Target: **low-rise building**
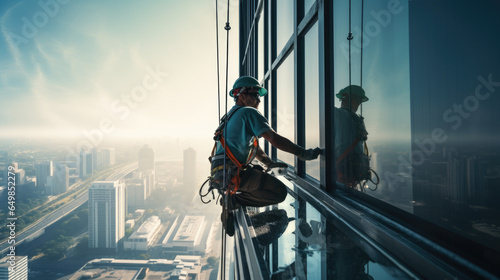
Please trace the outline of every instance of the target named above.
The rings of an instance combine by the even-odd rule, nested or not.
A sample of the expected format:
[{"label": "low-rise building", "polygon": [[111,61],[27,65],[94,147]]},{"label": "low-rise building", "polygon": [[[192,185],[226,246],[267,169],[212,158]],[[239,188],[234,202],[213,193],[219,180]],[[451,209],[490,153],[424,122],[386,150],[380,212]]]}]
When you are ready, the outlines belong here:
[{"label": "low-rise building", "polygon": [[187,279],[174,276],[176,274],[188,277],[191,279],[199,279],[201,271],[201,264],[199,256],[177,256],[175,260],[161,259],[140,260],[118,259],[109,258],[103,259],[95,259],[89,262],[83,267],[71,276],[68,280],[89,279],[117,279],[124,280],[147,279],[155,279],[159,280],[168,279]]},{"label": "low-rise building", "polygon": [[[172,225],[162,243],[163,251],[168,254],[192,254],[203,255],[206,253],[207,245],[207,241],[210,230],[205,216],[201,216],[185,215],[187,216],[177,218]],[[178,222],[181,219],[182,221],[179,225]]]},{"label": "low-rise building", "polygon": [[28,256],[4,256],[0,261],[0,280],[15,280],[28,279]]},{"label": "low-rise building", "polygon": [[151,246],[153,242],[155,237],[159,231],[161,227],[161,221],[158,216],[152,216],[146,220],[128,239],[128,240],[124,242],[124,250],[141,250],[145,251]]},{"label": "low-rise building", "polygon": [[126,220],[125,226],[125,230],[127,230],[134,227],[135,223],[136,222],[132,219],[127,219],[129,220]]}]

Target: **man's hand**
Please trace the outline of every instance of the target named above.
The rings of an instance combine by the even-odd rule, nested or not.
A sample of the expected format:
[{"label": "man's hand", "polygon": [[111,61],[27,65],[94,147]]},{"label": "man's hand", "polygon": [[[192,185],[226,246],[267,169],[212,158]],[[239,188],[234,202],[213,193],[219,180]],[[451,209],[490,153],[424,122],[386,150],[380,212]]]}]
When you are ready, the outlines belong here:
[{"label": "man's hand", "polygon": [[320,148],[316,147],[318,148],[303,150],[297,155],[299,159],[306,161],[307,160],[312,160],[316,159],[319,155],[323,153],[323,152]]},{"label": "man's hand", "polygon": [[267,166],[267,168],[266,172],[272,171],[276,177],[283,174],[286,173],[286,169],[288,168],[288,164],[281,162],[273,162]]},{"label": "man's hand", "polygon": [[269,170],[275,168],[287,168],[288,166],[288,164],[281,162],[273,162],[267,166],[267,170]]}]

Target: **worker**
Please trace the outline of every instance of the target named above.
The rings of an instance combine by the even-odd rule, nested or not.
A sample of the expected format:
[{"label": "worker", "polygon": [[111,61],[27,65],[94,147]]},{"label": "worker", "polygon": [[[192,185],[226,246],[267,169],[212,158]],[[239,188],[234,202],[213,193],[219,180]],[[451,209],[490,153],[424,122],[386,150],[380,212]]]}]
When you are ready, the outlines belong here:
[{"label": "worker", "polygon": [[362,87],[355,85],[350,85],[339,91],[336,95],[341,101],[340,108],[334,108],[335,151],[335,158],[337,173],[337,180],[349,187],[353,187],[358,183],[364,180],[369,180],[371,177],[368,153],[365,142],[367,138],[368,133],[365,127],[364,118],[356,113],[360,104],[369,100]]},{"label": "worker", "polygon": [[[219,137],[216,136],[217,144],[215,155],[211,157],[212,167],[212,176],[215,184],[219,184],[218,188],[222,187],[222,173],[224,161],[226,166],[225,170],[232,170],[230,176],[226,176],[226,181],[238,185],[235,193],[227,197],[228,206],[224,208],[221,219],[228,235],[232,236],[234,232],[234,223],[232,211],[242,206],[262,207],[282,202],[286,198],[287,192],[286,186],[279,180],[266,172],[259,166],[251,165],[252,160],[256,159],[269,169],[284,164],[273,162],[258,144],[258,138],[262,137],[278,149],[295,155],[301,160],[314,160],[323,152],[319,148],[311,149],[305,149],[295,144],[291,141],[275,132],[270,126],[267,119],[257,110],[262,98],[267,94],[267,90],[261,86],[255,78],[248,76],[242,76],[236,80],[229,94],[234,98],[235,104],[226,115],[227,121],[222,120],[218,129]],[[227,147],[226,152],[223,143]]]}]

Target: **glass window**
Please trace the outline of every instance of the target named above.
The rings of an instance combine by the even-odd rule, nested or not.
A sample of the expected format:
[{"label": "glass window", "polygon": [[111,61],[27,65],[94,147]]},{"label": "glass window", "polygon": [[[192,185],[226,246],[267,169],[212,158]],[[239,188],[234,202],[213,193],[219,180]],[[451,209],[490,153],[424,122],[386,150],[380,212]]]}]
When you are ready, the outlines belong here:
[{"label": "glass window", "polygon": [[[413,175],[413,189],[414,213],[418,216],[500,252],[500,207],[498,201],[500,190],[498,182],[500,175],[500,138],[498,121],[500,117],[499,104],[500,69],[498,65],[500,58],[500,37],[496,27],[500,25],[500,19],[495,15],[500,8],[499,1],[487,1],[479,5],[473,5],[469,2],[440,2],[430,10],[431,3],[417,3],[413,0],[410,12],[410,41],[411,45],[410,60],[411,79],[412,149],[411,154],[398,158],[397,164],[402,170],[402,176]],[[439,30],[447,30],[446,34],[440,34]]]},{"label": "glass window", "polygon": [[[294,97],[294,56],[293,51],[280,66],[277,71],[277,110],[276,114],[277,122],[277,133],[295,143],[295,120]],[[291,165],[294,165],[294,155],[280,150],[278,148],[277,154],[277,158]]]},{"label": "glass window", "polygon": [[[334,115],[335,119],[335,147],[338,181],[376,197],[407,211],[412,212],[412,172],[407,172],[398,166],[399,158],[407,158],[411,153],[409,65],[408,1],[400,1],[397,8],[388,5],[387,1],[365,1],[365,6],[361,7],[361,1],[352,1],[351,28],[353,37],[350,47],[347,38],[349,30],[349,11],[348,2],[336,1],[334,5],[335,17],[335,39],[337,43],[334,50],[335,62],[335,92],[337,93],[350,85],[361,86],[367,99],[364,103],[361,91],[356,87],[350,87],[351,97],[349,102],[347,89],[343,101],[337,103]],[[377,185],[369,181],[366,185],[356,183],[368,178],[365,153],[369,155],[369,167],[374,170],[371,174],[372,179]],[[363,36],[361,36],[361,8],[364,8],[364,24]],[[349,74],[349,53],[351,57],[351,71]],[[363,102],[356,109],[356,105],[359,101]],[[353,107],[354,114],[347,109]],[[363,141],[366,135],[367,140]]]},{"label": "glass window", "polygon": [[[327,228],[326,218],[311,205],[295,195],[288,195],[285,201],[279,204],[277,209],[256,215],[267,215],[267,220],[270,224],[267,239],[271,237],[279,237],[272,243],[277,244],[276,250],[270,250],[271,259],[276,258],[277,262],[277,270],[270,264],[271,279],[327,279],[329,275],[336,275],[336,279],[411,279],[408,275],[376,250],[361,240],[358,234],[348,233],[332,224]],[[277,177],[293,191],[297,190],[295,185],[282,177]],[[285,219],[289,223],[282,223]],[[259,225],[254,223],[254,227]],[[302,216],[305,212],[306,217]]]},{"label": "glass window", "polygon": [[307,14],[309,10],[313,5],[315,1],[316,0],[304,0],[304,13]]},{"label": "glass window", "polygon": [[[305,36],[305,99],[305,147],[310,148],[319,147],[320,142],[319,139],[320,134],[319,125],[319,73],[318,40],[318,24],[316,23],[307,33]],[[306,173],[316,179],[320,180],[319,158],[311,161],[306,161]]]},{"label": "glass window", "polygon": [[277,53],[279,54],[282,50],[282,49],[288,41],[293,33],[294,28],[293,23],[293,1],[287,0],[277,0]]},{"label": "glass window", "polygon": [[[307,218],[305,222],[301,220],[298,221],[298,225],[296,230],[299,240],[301,240],[311,247],[311,251],[307,256],[307,279],[321,279],[321,271],[322,261],[321,254],[314,249],[326,247],[322,244],[326,244],[326,237],[324,233],[324,220],[319,212],[313,207],[308,203],[306,205],[306,214]],[[309,241],[314,239],[314,242]]]},{"label": "glass window", "polygon": [[[278,267],[286,267],[293,263],[295,259],[295,254],[294,250],[296,237],[294,233],[295,225],[295,221],[289,221],[286,229],[277,241],[278,245],[278,252],[280,252],[278,256]],[[295,217],[295,209],[296,201],[292,195],[288,195],[283,203],[279,203],[279,208],[285,210],[288,217]],[[293,189],[293,184],[287,180],[282,177],[278,177],[288,188]]]},{"label": "glass window", "polygon": [[264,52],[265,48],[264,43],[264,12],[262,12],[260,18],[258,22],[258,73],[258,77],[259,83],[264,77],[265,72],[264,67]]}]

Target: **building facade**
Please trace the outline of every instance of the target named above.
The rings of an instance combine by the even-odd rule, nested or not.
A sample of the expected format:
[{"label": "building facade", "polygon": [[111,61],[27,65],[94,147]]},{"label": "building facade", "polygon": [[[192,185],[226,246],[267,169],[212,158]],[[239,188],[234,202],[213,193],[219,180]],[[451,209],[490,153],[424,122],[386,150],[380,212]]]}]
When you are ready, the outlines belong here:
[{"label": "building facade", "polygon": [[139,250],[146,251],[152,244],[161,227],[161,219],[157,216],[151,216],[129,237],[127,241],[124,242],[124,250]]},{"label": "building facade", "polygon": [[[499,1],[415,1],[379,0],[373,1],[256,0],[240,2],[239,24],[240,48],[239,73],[256,77],[270,93],[262,99],[259,109],[278,133],[307,148],[321,147],[325,152],[316,160],[304,162],[265,143],[264,148],[274,159],[288,163],[290,175],[284,180],[297,201],[277,206],[306,221],[324,221],[333,212],[338,217],[323,224],[322,231],[326,248],[340,236],[338,228],[344,227],[354,237],[358,231],[362,243],[375,240],[414,276],[421,278],[445,277],[497,278],[500,274],[496,263],[500,256],[500,208],[497,202],[500,192],[496,180],[500,175],[499,117],[500,53],[499,19],[495,14],[500,8]],[[336,94],[352,85],[361,86],[369,99],[360,105],[356,113],[363,118],[368,133],[366,142],[370,157],[371,179],[351,187],[341,182],[335,152],[338,127],[335,126],[335,113],[341,103]],[[308,279],[333,279],[343,273],[342,258],[334,251],[313,257],[288,250],[284,242],[269,247],[269,268],[271,273],[277,272],[279,266],[294,264],[294,273],[301,274]],[[400,236],[395,235],[383,242],[380,224],[370,228],[363,217],[369,213],[395,225],[409,236],[417,236],[436,245],[432,248],[420,244],[411,256],[402,254]],[[318,213],[313,206],[300,197],[308,193],[333,200],[333,205],[349,205]],[[429,256],[439,256],[441,262],[451,264],[452,273],[438,262],[429,261]],[[366,257],[358,266],[366,275],[367,251],[355,253]],[[290,248],[308,245],[297,240]]]},{"label": "building facade", "polygon": [[38,189],[45,190],[47,183],[47,177],[52,176],[54,171],[53,161],[48,161],[46,162],[40,162],[35,165],[36,175],[36,186]]},{"label": "building facade", "polygon": [[58,163],[54,163],[54,170],[53,175],[48,177],[47,180],[46,190],[47,194],[55,195],[63,193],[67,191],[69,187],[69,169],[66,164]]},{"label": "building facade", "polygon": [[115,162],[115,149],[113,148],[104,148],[101,150],[102,154],[102,161],[103,165],[113,165]]},{"label": "building facade", "polygon": [[92,153],[86,152],[82,150],[79,155],[78,165],[79,175],[80,178],[83,179],[87,176],[92,174],[93,169],[94,170]]},{"label": "building facade", "polygon": [[89,248],[116,248],[118,243],[125,233],[126,199],[125,184],[121,181],[95,181],[89,189]]},{"label": "building facade", "polygon": [[185,215],[177,218],[168,231],[162,243],[163,251],[170,254],[176,253],[179,254],[189,254],[204,255],[207,248],[207,239],[209,234],[210,228],[207,224],[207,219],[205,216]]},{"label": "building facade", "polygon": [[23,280],[28,279],[28,256],[7,256],[0,259],[0,280]]}]

